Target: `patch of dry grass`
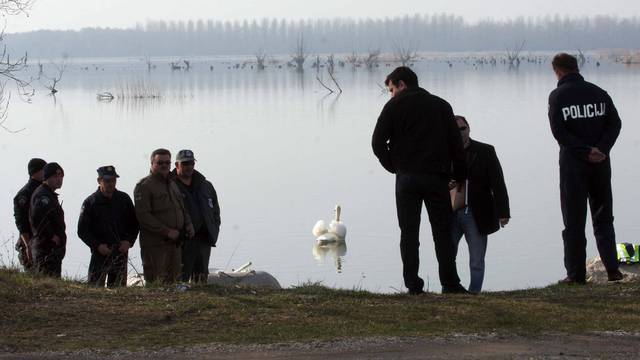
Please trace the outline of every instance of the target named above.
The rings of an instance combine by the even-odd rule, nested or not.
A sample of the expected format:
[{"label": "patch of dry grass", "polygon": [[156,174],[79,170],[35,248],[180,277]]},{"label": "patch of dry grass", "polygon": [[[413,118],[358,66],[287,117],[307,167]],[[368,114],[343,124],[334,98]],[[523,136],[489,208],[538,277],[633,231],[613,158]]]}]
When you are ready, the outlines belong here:
[{"label": "patch of dry grass", "polygon": [[333,290],[313,284],[286,290],[233,289],[205,286],[195,287],[185,293],[163,288],[128,288],[112,290],[98,289],[76,282],[36,277],[8,269],[0,269],[0,350],[13,352],[50,350],[65,351],[84,349],[151,349],[170,346],[186,346],[210,343],[269,343],[287,341],[325,340],[348,337],[393,336],[442,336],[455,333],[497,333],[515,335],[532,335],[547,332],[582,333],[592,331],[624,330],[636,332],[640,330],[640,285],[572,286],[553,286],[541,289],[491,293],[475,296],[429,294],[420,296],[374,294],[362,291]]}]

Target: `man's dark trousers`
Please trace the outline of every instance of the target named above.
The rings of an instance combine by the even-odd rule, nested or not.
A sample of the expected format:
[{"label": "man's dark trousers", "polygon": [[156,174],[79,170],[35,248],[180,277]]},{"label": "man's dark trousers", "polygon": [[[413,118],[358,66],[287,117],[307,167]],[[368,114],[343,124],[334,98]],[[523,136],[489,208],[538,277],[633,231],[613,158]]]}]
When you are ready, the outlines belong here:
[{"label": "man's dark trousers", "polygon": [[190,278],[193,283],[206,283],[209,272],[208,268],[211,251],[211,246],[209,242],[208,235],[205,227],[203,226],[200,231],[198,231],[194,237],[185,241],[182,253],[182,282],[189,282]]},{"label": "man's dark trousers", "polygon": [[443,288],[454,288],[459,286],[460,280],[458,276],[455,261],[455,249],[451,237],[451,227],[452,211],[448,186],[449,178],[443,174],[401,174],[396,174],[396,202],[398,219],[401,232],[400,250],[403,263],[403,274],[405,285],[410,291],[418,291],[423,289],[424,281],[418,276],[419,264],[419,233],[422,204],[425,204],[431,225],[437,260],[438,260],[440,281]]},{"label": "man's dark trousers", "polygon": [[104,287],[106,281],[107,287],[126,287],[127,279],[128,254],[119,253],[118,245],[114,245],[111,247],[112,253],[106,256],[102,255],[96,250],[92,253],[89,268],[88,283],[100,287]]},{"label": "man's dark trousers", "polygon": [[43,274],[48,276],[60,278],[61,276],[61,265],[66,251],[65,247],[57,247],[46,244],[42,244],[37,240],[32,242],[32,258],[34,262],[34,268],[37,273]]},{"label": "man's dark trousers", "polygon": [[615,233],[613,223],[611,176],[611,164],[608,158],[602,162],[595,164],[577,158],[567,151],[560,151],[560,188],[562,213],[565,228],[562,233],[564,245],[564,261],[568,277],[577,281],[584,281],[586,277],[586,241],[585,232],[587,205],[588,200],[591,211],[594,234],[600,256],[608,273],[615,273],[618,269],[616,252]]}]

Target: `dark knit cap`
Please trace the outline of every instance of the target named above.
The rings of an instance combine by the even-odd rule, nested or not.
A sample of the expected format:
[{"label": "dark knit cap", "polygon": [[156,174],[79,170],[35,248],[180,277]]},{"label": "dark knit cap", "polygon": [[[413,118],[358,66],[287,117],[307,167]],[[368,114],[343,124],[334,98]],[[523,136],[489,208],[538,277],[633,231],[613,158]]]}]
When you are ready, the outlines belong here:
[{"label": "dark knit cap", "polygon": [[60,170],[64,175],[64,171],[62,168],[58,163],[54,162],[50,162],[45,165],[43,169],[44,169],[44,178],[45,180],[52,176],[56,174],[57,170]]},{"label": "dark knit cap", "polygon": [[29,176],[31,176],[43,169],[46,164],[47,164],[45,160],[38,158],[32,158],[28,163],[28,172]]}]

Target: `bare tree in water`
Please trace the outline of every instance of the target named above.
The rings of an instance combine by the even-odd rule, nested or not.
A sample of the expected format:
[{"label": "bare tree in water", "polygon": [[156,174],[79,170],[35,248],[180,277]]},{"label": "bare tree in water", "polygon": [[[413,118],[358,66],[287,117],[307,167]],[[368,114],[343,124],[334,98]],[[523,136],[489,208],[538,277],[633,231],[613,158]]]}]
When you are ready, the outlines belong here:
[{"label": "bare tree in water", "polygon": [[347,56],[346,61],[347,63],[351,65],[354,69],[359,66],[360,60],[360,59],[357,52],[354,50],[351,54]]},{"label": "bare tree in water", "polygon": [[585,64],[587,59],[586,58],[586,57],[581,49],[577,49],[578,51],[578,55],[575,57],[577,58],[579,67],[583,67]]},{"label": "bare tree in water", "polygon": [[265,68],[265,63],[266,55],[264,51],[263,50],[259,50],[255,55],[256,59],[257,67],[258,70],[264,70]]},{"label": "bare tree in water", "polygon": [[417,45],[409,43],[410,44],[405,44],[401,42],[394,42],[394,55],[397,62],[400,62],[402,66],[412,65],[410,64],[417,59]]},{"label": "bare tree in water", "polygon": [[155,68],[155,65],[153,65],[150,55],[146,54],[148,55],[145,55],[145,62],[147,67],[147,71],[150,72],[151,72],[151,70]]},{"label": "bare tree in water", "polygon": [[304,38],[302,34],[301,34],[297,42],[295,50],[293,55],[292,56],[292,60],[295,65],[297,70],[299,71],[303,71],[303,67],[304,63],[305,62],[308,55],[304,44]]},{"label": "bare tree in water", "polygon": [[379,64],[380,60],[379,60],[381,52],[379,49],[375,49],[377,50],[370,50],[364,58],[364,63],[367,68],[367,69],[371,70],[374,68],[379,66]]},{"label": "bare tree in water", "polygon": [[507,51],[507,56],[508,64],[510,68],[517,67],[515,68],[519,67],[520,63],[520,54],[525,45],[525,41],[524,40],[519,44],[521,45],[516,45],[513,49],[507,48],[506,53]]},{"label": "bare tree in water", "polygon": [[332,54],[328,57],[327,62],[327,71],[331,79],[338,89],[339,93],[342,93],[343,91],[341,87],[335,77],[335,64],[334,55]]},{"label": "bare tree in water", "polygon": [[[0,57],[0,128],[9,132],[17,132],[22,130],[11,130],[5,124],[7,117],[11,93],[7,86],[10,82],[15,86],[18,94],[24,101],[30,101],[34,93],[34,89],[30,87],[31,79],[25,79],[18,74],[27,67],[27,53],[17,58],[11,58],[4,43],[4,28],[0,33],[1,52]],[[0,16],[9,16],[25,14],[26,15],[34,0],[0,0]]]},{"label": "bare tree in water", "polygon": [[67,66],[68,55],[63,55],[61,62],[57,63],[52,63],[52,65],[55,69],[54,74],[52,77],[45,75],[44,76],[49,82],[43,86],[50,90],[50,94],[54,95],[59,91],[55,88],[62,78]]}]

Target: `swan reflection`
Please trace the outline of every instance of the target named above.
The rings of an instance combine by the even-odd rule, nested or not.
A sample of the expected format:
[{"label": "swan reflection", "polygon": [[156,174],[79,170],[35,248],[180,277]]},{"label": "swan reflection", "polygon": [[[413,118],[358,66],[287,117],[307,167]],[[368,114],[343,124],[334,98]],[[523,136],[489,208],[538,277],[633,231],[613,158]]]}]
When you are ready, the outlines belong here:
[{"label": "swan reflection", "polygon": [[324,243],[316,242],[313,247],[313,255],[316,260],[320,263],[324,263],[327,258],[332,260],[335,266],[338,273],[342,273],[342,268],[343,258],[346,254],[347,250],[346,242],[343,240],[339,240],[337,241],[328,243]]}]

